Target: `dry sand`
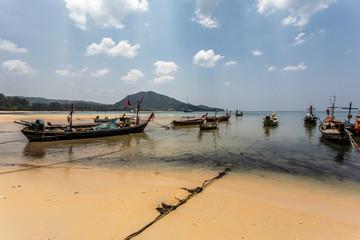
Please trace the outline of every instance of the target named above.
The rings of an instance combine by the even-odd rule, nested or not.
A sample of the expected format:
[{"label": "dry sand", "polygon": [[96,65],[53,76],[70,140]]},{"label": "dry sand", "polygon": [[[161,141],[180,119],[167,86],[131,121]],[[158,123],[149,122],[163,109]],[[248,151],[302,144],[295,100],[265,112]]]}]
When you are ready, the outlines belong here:
[{"label": "dry sand", "polygon": [[[155,208],[162,202],[169,204],[177,204],[176,198],[182,199],[189,194],[180,187],[193,188],[201,185],[204,180],[217,176],[215,172],[204,173],[127,171],[100,168],[70,167],[59,167],[35,169],[7,174],[0,174],[0,240],[32,239],[122,239],[146,225],[159,215]],[[359,192],[352,192],[342,187],[328,187],[310,182],[286,181],[284,177],[272,178],[250,174],[239,175],[231,173],[218,180],[186,203],[150,227],[134,239],[287,239],[360,239],[360,205]],[[10,169],[1,167],[0,173]]]}]

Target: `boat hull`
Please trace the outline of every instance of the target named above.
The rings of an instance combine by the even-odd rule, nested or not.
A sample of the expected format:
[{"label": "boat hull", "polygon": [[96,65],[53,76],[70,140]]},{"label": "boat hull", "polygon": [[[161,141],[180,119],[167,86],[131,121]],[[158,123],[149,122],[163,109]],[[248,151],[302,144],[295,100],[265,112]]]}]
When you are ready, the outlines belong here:
[{"label": "boat hull", "polygon": [[148,124],[149,120],[134,126],[121,128],[111,129],[90,130],[80,131],[59,131],[53,130],[45,131],[41,130],[36,132],[33,130],[31,130],[26,127],[20,131],[26,136],[26,138],[31,142],[52,141],[65,140],[78,139],[89,138],[104,137],[121,135],[133,133],[142,132]]},{"label": "boat hull", "polygon": [[342,132],[338,130],[332,129],[324,129],[322,125],[319,125],[319,129],[321,133],[323,138],[329,141],[334,142],[340,144],[349,144],[350,142],[350,138],[348,133],[346,132]]},{"label": "boat hull", "polygon": [[225,116],[222,116],[218,117],[212,116],[214,117],[207,117],[206,120],[208,122],[215,122],[220,121],[218,122],[224,121],[228,121],[231,116],[229,115]]},{"label": "boat hull", "polygon": [[179,121],[175,120],[170,123],[174,126],[185,126],[196,125],[200,124],[205,120],[203,119],[196,119],[192,120],[181,120]]}]

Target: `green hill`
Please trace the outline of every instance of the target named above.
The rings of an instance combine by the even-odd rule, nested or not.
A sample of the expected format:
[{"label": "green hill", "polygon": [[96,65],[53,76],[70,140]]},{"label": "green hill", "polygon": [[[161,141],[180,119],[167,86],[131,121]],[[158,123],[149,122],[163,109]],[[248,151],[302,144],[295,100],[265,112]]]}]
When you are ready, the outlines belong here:
[{"label": "green hill", "polygon": [[[205,106],[203,105],[196,106],[191,104],[187,104],[161,94],[156,93],[152,91],[144,92],[143,91],[135,94],[129,95],[129,99],[131,104],[127,109],[134,109],[137,105],[137,101],[140,101],[143,96],[143,103],[141,103],[141,110],[146,111],[183,111],[188,108],[194,111],[224,111],[224,109]],[[114,104],[114,106],[125,106],[127,101],[127,96],[125,98]]]}]

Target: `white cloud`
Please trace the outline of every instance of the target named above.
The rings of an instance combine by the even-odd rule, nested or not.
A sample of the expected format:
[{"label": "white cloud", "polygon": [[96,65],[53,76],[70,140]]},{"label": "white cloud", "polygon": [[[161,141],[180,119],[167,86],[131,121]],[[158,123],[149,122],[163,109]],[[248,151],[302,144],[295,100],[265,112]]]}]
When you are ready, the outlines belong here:
[{"label": "white cloud", "polygon": [[304,65],[304,63],[300,63],[296,66],[287,66],[282,69],[282,71],[291,71],[306,70],[307,68],[308,67]]},{"label": "white cloud", "polygon": [[95,55],[100,53],[104,53],[108,55],[108,56],[112,56],[115,57],[119,55],[131,58],[135,57],[137,55],[137,51],[140,47],[139,43],[134,45],[129,44],[127,40],[125,41],[120,41],[116,46],[114,41],[110,38],[103,38],[100,44],[93,43],[87,47],[86,54],[87,55]]},{"label": "white cloud", "polygon": [[262,51],[255,49],[257,50],[251,50],[250,52],[255,56],[260,56],[264,53]]},{"label": "white cloud", "polygon": [[57,76],[70,77],[80,77],[87,71],[87,67],[84,67],[83,69],[76,71],[72,72],[68,69],[61,69],[55,70],[55,74],[59,75]]},{"label": "white cloud", "polygon": [[330,4],[337,0],[258,0],[256,5],[259,13],[262,14],[269,15],[278,10],[289,12],[288,16],[282,20],[282,25],[291,25],[296,26],[303,27],[309,22],[311,17],[317,13],[328,8]]},{"label": "white cloud", "polygon": [[121,76],[121,80],[128,84],[133,84],[137,82],[140,78],[144,77],[144,75],[141,71],[136,69],[133,69],[129,71],[128,74],[122,77]]},{"label": "white cloud", "polygon": [[69,17],[74,21],[76,26],[83,30],[85,30],[87,26],[87,17],[91,18],[97,26],[106,27],[123,28],[124,26],[121,22],[125,15],[132,12],[144,12],[148,10],[148,4],[147,0],[65,0],[66,7],[69,11]]},{"label": "white cloud", "polygon": [[295,36],[295,42],[293,44],[294,46],[299,45],[305,42],[306,40],[304,39],[305,33],[302,32],[298,34],[296,38]]},{"label": "white cloud", "polygon": [[16,53],[26,53],[28,50],[25,48],[18,48],[16,44],[10,41],[6,40],[0,39],[0,49],[2,50],[11,52]]},{"label": "white cloud", "polygon": [[107,68],[99,70],[97,72],[92,74],[93,77],[99,77],[107,75],[110,71],[108,70],[110,69],[105,69]]},{"label": "white cloud", "polygon": [[158,61],[153,64],[157,67],[156,68],[154,74],[159,76],[160,75],[168,75],[172,73],[173,72],[177,71],[179,68],[176,63],[172,62]]},{"label": "white cloud", "polygon": [[194,56],[193,57],[193,64],[198,65],[205,67],[214,67],[218,61],[225,57],[221,56],[222,55],[215,55],[213,50],[211,49],[207,51],[201,50]]},{"label": "white cloud", "polygon": [[277,69],[276,66],[270,66],[265,70],[268,71],[275,71]]},{"label": "white cloud", "polygon": [[204,27],[211,29],[212,28],[216,28],[219,26],[218,22],[216,18],[212,16],[213,13],[216,9],[220,0],[197,0],[196,5],[195,16],[192,20],[198,23]]},{"label": "white cloud", "polygon": [[227,86],[231,84],[231,82],[230,81],[226,81],[225,84],[225,86]]},{"label": "white cloud", "polygon": [[22,61],[18,59],[13,59],[15,60],[10,60],[6,61],[1,64],[4,71],[8,72],[9,74],[18,75],[22,75],[33,74],[37,72],[31,68],[27,62]]},{"label": "white cloud", "polygon": [[174,77],[172,76],[160,76],[162,77],[155,78],[153,79],[153,83],[157,84],[161,84],[175,80],[174,79]]},{"label": "white cloud", "polygon": [[229,61],[225,63],[224,64],[224,65],[229,66],[233,65],[237,65],[237,61]]}]

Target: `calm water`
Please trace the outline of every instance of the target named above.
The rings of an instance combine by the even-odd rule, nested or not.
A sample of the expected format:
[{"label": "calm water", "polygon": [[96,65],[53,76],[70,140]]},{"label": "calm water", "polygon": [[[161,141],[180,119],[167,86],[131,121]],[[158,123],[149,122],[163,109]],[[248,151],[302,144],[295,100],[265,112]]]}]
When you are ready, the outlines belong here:
[{"label": "calm water", "polygon": [[[104,138],[37,143],[29,143],[20,132],[21,126],[10,122],[0,122],[0,166],[9,166],[9,169],[17,169],[27,165],[59,163],[71,160],[79,160],[68,164],[100,166],[125,169],[130,168],[161,170],[165,168],[187,170],[221,170],[229,164],[233,165],[233,172],[255,171],[261,171],[281,173],[312,178],[346,180],[353,181],[360,183],[360,153],[351,146],[339,146],[328,142],[321,138],[320,132],[316,126],[304,126],[302,119],[307,112],[276,112],[280,120],[279,126],[270,128],[262,127],[262,118],[268,112],[245,112],[243,117],[232,116],[229,122],[220,123],[219,129],[204,132],[200,132],[198,127],[178,127],[167,130],[159,125],[167,125],[173,120],[178,120],[186,113],[160,112],[155,114],[155,123],[150,123],[143,133]],[[338,112],[335,117],[340,120],[344,120],[347,112]],[[316,113],[322,120],[325,116],[325,112]],[[141,117],[145,120],[149,113],[142,113]],[[117,113],[106,113],[110,118]],[[53,113],[64,115],[64,122],[67,113]],[[81,118],[81,114],[77,114],[74,119]],[[90,113],[95,116],[103,113]],[[201,113],[194,113],[195,116],[201,116]]]}]

